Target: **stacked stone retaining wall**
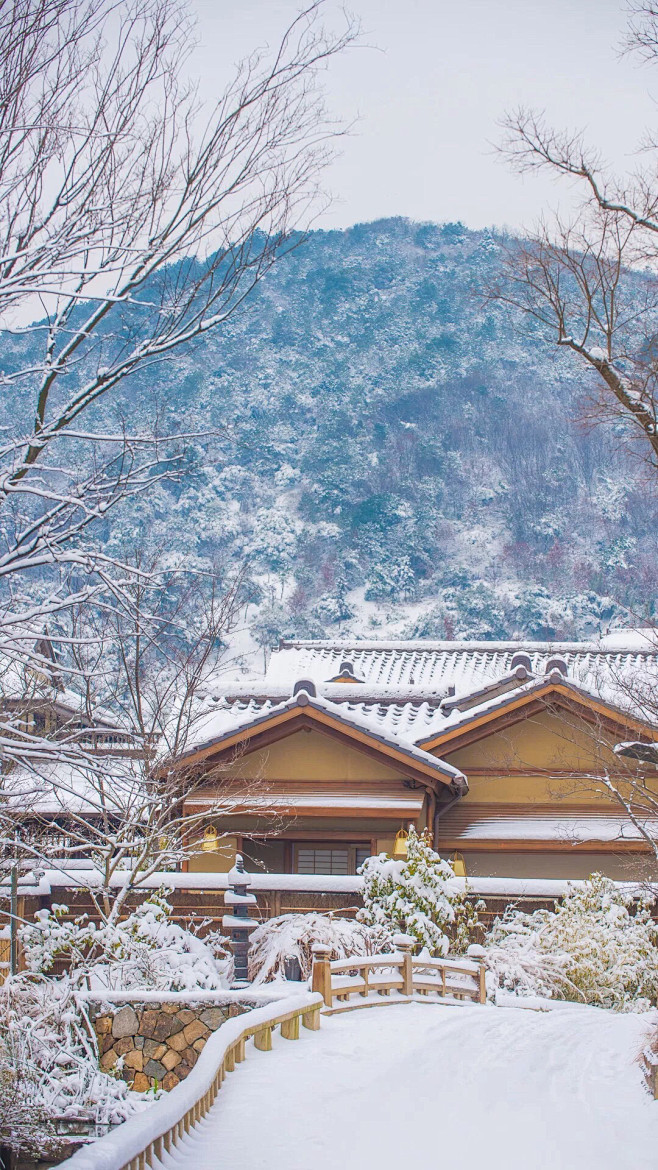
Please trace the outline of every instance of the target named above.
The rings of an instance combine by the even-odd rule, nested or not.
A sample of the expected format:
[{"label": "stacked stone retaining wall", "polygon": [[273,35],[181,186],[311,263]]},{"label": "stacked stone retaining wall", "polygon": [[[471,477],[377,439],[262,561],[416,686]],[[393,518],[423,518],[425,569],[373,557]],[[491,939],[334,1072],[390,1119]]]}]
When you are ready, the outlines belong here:
[{"label": "stacked stone retaining wall", "polygon": [[249,1010],[249,1005],[235,1002],[225,1004],[203,1003],[197,1005],[163,1000],[162,1002],[130,1003],[108,1010],[101,1005],[91,1009],[90,1014],[97,1037],[101,1069],[124,1080],[136,1091],[142,1092],[157,1086],[168,1091],[189,1075],[208,1039],[226,1020]]}]

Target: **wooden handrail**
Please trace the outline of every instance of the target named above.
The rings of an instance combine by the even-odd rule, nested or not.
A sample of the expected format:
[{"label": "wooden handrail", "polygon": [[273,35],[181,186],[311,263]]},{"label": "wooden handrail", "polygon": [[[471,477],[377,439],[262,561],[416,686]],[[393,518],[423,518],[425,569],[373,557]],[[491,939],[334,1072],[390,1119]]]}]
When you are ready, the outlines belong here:
[{"label": "wooden handrail", "polygon": [[[303,993],[228,1021],[210,1037],[192,1073],[150,1108],[130,1119],[105,1136],[84,1147],[60,1165],[62,1170],[144,1170],[176,1145],[206,1114],[213,1104],[227,1074],[246,1058],[246,1040],[253,1037],[254,1047],[262,1051],[272,1050],[272,1031],[278,1026],[284,1039],[298,1039],[300,1023],[311,1031],[319,1029],[321,1008],[332,1010],[333,999],[344,1002],[356,993],[361,997],[361,1007],[372,992],[386,997],[394,990],[405,1002],[415,995],[435,994],[442,999],[486,1002],[485,964],[466,959],[420,959],[412,957],[413,941],[395,941],[398,950],[390,954],[331,961],[329,948],[315,946],[311,981],[312,993]],[[361,973],[350,979],[350,972]],[[462,982],[450,981],[462,977]]]},{"label": "wooden handrail", "polygon": [[189,1076],[146,1111],[133,1117],[102,1138],[84,1147],[60,1165],[67,1170],[146,1170],[154,1158],[160,1159],[164,1152],[170,1151],[205,1115],[213,1104],[227,1073],[235,1070],[236,1065],[245,1059],[247,1040],[253,1037],[255,1048],[265,1052],[272,1048],[272,1031],[280,1025],[282,1037],[293,1040],[299,1038],[299,1024],[316,1031],[320,1026],[321,996],[307,993],[293,996],[228,1021],[210,1037],[195,1067]]},{"label": "wooden handrail", "polygon": [[[398,950],[389,954],[334,960],[329,960],[330,950],[323,946],[315,946],[311,982],[312,989],[323,997],[325,1009],[332,1009],[334,1000],[345,1004],[354,994],[365,1000],[373,993],[388,997],[393,990],[403,997],[435,994],[440,998],[458,1002],[466,1000],[482,1004],[486,1002],[485,966],[481,960],[457,957],[451,958],[413,958],[412,953],[414,942],[398,937],[394,942]],[[386,977],[386,970],[392,973]]]}]

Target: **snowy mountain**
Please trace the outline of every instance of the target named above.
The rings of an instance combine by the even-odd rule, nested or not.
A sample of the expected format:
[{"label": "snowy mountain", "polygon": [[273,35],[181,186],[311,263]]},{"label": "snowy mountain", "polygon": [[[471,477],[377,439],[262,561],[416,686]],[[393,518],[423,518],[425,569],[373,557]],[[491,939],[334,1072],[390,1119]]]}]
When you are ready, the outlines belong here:
[{"label": "snowy mountain", "polygon": [[[390,219],[333,232],[316,232],[270,273],[237,316],[201,343],[140,377],[152,379],[168,422],[189,429],[210,427],[218,433],[213,443],[191,442],[186,480],[130,507],[107,535],[110,542],[146,526],[151,539],[221,573],[246,562],[245,604],[257,643],[273,644],[281,637],[368,633],[368,637],[578,637],[652,615],[658,586],[655,538],[658,503],[638,465],[628,462],[611,428],[585,429],[577,418],[585,373],[478,295],[499,261],[500,237],[454,224],[432,225]],[[124,388],[123,409],[140,411],[142,380]]]}]

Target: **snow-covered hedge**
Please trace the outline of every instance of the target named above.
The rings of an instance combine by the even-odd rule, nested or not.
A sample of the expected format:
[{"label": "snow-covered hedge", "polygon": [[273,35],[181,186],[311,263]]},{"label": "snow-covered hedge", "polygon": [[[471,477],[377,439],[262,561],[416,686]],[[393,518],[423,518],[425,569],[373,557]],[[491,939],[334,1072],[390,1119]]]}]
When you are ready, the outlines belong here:
[{"label": "snow-covered hedge", "polygon": [[204,940],[170,920],[171,908],[163,893],[154,893],[122,921],[97,925],[85,915],[72,921],[65,918],[68,908],[60,904],[37,912],[35,924],[23,927],[21,935],[28,970],[37,973],[49,973],[57,960],[65,963],[72,981],[81,986],[105,987],[125,990],[141,988],[172,991],[200,989],[214,990],[226,987],[229,961],[218,937],[208,935]]},{"label": "snow-covered hedge", "polygon": [[645,1010],[658,1001],[658,924],[652,920],[649,899],[634,899],[632,894],[598,872],[577,887],[573,887],[554,911],[538,910],[533,913],[511,910],[495,923],[485,942],[485,959],[493,985],[520,993],[577,1001],[617,1010]]},{"label": "snow-covered hedge", "polygon": [[473,905],[468,899],[463,883],[457,880],[451,865],[432,849],[428,832],[417,834],[412,826],[407,837],[407,860],[401,861],[393,860],[384,853],[368,858],[358,871],[364,877],[363,906],[357,917],[364,924],[387,931],[390,937],[397,933],[406,933],[416,939],[420,947],[435,955],[446,955],[449,950],[461,954],[478,936],[478,911],[484,904]]},{"label": "snow-covered hedge", "polygon": [[250,976],[257,984],[285,977],[287,960],[297,960],[304,980],[310,975],[312,964],[312,946],[318,942],[330,947],[332,959],[373,954],[386,949],[390,937],[388,931],[348,919],[315,913],[302,914],[287,914],[264,921],[252,934],[250,949]]}]

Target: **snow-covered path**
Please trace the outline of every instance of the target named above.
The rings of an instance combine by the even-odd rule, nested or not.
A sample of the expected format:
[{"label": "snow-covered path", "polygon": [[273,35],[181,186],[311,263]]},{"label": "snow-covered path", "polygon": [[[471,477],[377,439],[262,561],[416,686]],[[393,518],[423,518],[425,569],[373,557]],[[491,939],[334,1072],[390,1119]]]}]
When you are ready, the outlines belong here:
[{"label": "snow-covered path", "polygon": [[544,1012],[507,1008],[457,1007],[414,1003],[368,1009],[323,1018],[320,1033],[303,1032],[297,1043],[275,1037],[273,1053],[258,1053],[249,1046],[247,1061],[228,1077],[211,1112],[177,1151],[162,1159],[166,1170],[382,1170],[408,1165],[424,1170],[446,1165],[456,1170],[655,1170],[658,1165],[658,1106],[643,1089],[640,1070],[634,1059],[644,1043],[648,1019],[579,1007]]}]

